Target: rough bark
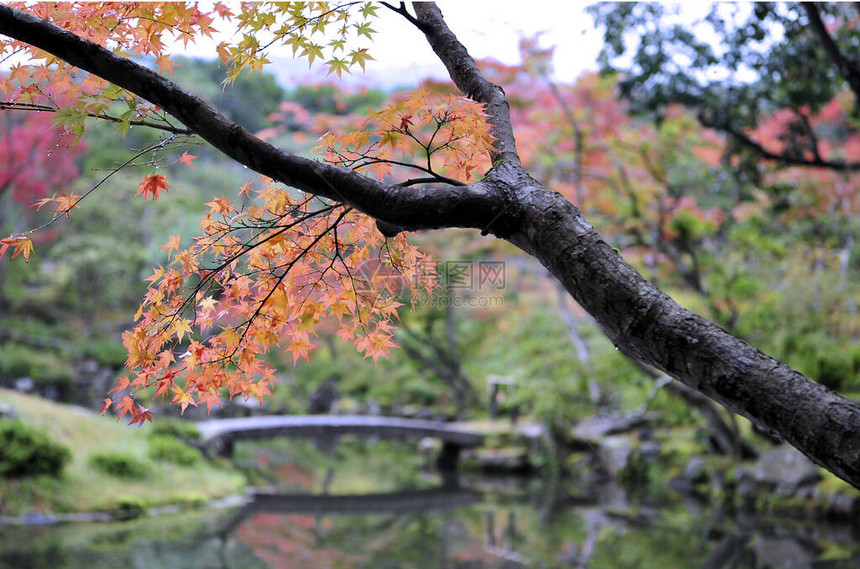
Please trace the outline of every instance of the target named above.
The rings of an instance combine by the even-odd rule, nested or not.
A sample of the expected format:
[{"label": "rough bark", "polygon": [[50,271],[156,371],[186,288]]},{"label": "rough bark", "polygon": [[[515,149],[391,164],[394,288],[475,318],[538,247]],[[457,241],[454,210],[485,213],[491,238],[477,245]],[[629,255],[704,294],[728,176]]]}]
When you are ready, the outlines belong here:
[{"label": "rough bark", "polygon": [[813,460],[860,488],[860,406],[826,389],[679,305],[636,272],[597,233],[570,201],[531,178],[522,168],[517,155],[503,91],[483,78],[473,60],[447,27],[436,5],[416,3],[414,22],[420,28],[460,89],[480,102],[485,102],[499,138],[496,150],[499,161],[481,182],[468,186],[438,186],[417,191],[409,188],[386,187],[352,172],[298,157],[261,141],[167,79],[139,65],[39,19],[5,6],[0,6],[0,33],[36,46],[157,104],[229,157],[273,179],[311,193],[348,204],[384,222],[406,230],[458,227],[475,228],[509,241],[535,257],[595,319],[616,347],[631,358],[659,369],[730,409],[772,430]]}]

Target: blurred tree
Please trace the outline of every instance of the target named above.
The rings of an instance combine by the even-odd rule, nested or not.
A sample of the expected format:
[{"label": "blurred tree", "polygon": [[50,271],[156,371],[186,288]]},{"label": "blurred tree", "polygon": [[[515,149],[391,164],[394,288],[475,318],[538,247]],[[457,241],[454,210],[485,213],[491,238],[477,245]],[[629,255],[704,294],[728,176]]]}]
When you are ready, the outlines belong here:
[{"label": "blurred tree", "polygon": [[[599,58],[604,72],[623,71],[619,84],[621,94],[630,101],[633,112],[649,112],[659,120],[670,105],[681,104],[693,110],[701,122],[728,135],[730,154],[746,157],[744,174],[756,175],[755,161],[763,159],[786,165],[814,166],[839,171],[860,170],[859,135],[854,122],[860,113],[860,29],[856,7],[847,3],[786,3],[714,4],[703,21],[679,24],[675,8],[653,3],[601,3],[589,8],[597,23],[603,27],[605,44]],[[754,131],[767,123],[779,111],[778,131],[763,137]],[[838,114],[843,119],[837,124],[831,124]],[[815,124],[816,117],[830,125]],[[844,97],[847,89],[854,97]]]},{"label": "blurred tree", "polygon": [[175,59],[176,65],[174,69],[177,83],[207,101],[226,117],[253,132],[259,131],[269,125],[269,115],[277,110],[279,105],[284,98],[285,92],[277,83],[274,76],[268,73],[243,74],[234,81],[229,89],[225,88],[225,66],[217,61],[208,61],[180,57]]},{"label": "blurred tree", "polygon": [[[577,302],[593,316],[613,344],[629,357],[653,366],[780,435],[821,464],[855,485],[860,485],[860,405],[832,392],[674,302],[642,277],[607,244],[566,197],[542,185],[523,168],[503,90],[489,82],[448,27],[434,3],[390,8],[414,24],[445,64],[458,90],[471,98],[445,97],[422,90],[401,98],[372,114],[364,130],[333,134],[321,141],[327,158],[340,165],[311,161],[265,143],[168,79],[126,57],[127,50],[154,57],[165,74],[172,66],[162,38],[175,33],[209,35],[214,17],[234,18],[239,28],[235,42],[223,42],[217,49],[232,81],[245,69],[259,70],[267,63],[266,48],[279,41],[312,61],[318,58],[337,76],[368,59],[367,49],[348,42],[372,34],[369,21],[379,7],[369,4],[329,8],[323,5],[242,4],[238,16],[219,3],[211,15],[190,4],[26,5],[28,13],[0,5],[0,32],[14,39],[3,49],[26,50],[35,65],[14,68],[6,93],[38,77],[64,87],[76,106],[62,109],[66,127],[80,132],[88,114],[110,108],[127,109],[113,117],[122,129],[145,124],[159,128],[172,138],[195,133],[236,161],[266,176],[261,188],[243,187],[243,196],[257,195],[258,203],[238,208],[223,197],[213,199],[202,222],[203,236],[183,250],[176,235],[165,246],[174,263],[154,270],[136,328],[125,336],[134,376],[120,379],[116,390],[155,384],[159,394],[171,393],[181,408],[202,402],[214,404],[224,386],[233,394],[262,398],[275,378],[259,356],[279,342],[297,359],[308,356],[315,326],[330,316],[339,323],[339,333],[367,357],[384,357],[391,346],[398,302],[390,278],[368,278],[359,290],[353,269],[375,254],[410,280],[419,274],[426,257],[405,241],[404,232],[453,227],[472,228],[508,241],[539,260]],[[169,187],[163,173],[146,174],[137,193],[154,199]],[[150,412],[127,395],[115,403],[121,415],[129,413],[136,424],[150,419]],[[25,234],[0,240],[1,250],[27,256],[33,245]],[[314,35],[331,25],[332,40],[318,44]],[[68,201],[57,200],[57,215],[70,211]],[[260,34],[272,34],[272,43],[260,44]],[[351,28],[340,23],[353,17]]]},{"label": "blurred tree", "polygon": [[74,136],[65,132],[63,128],[55,125],[52,112],[45,112],[49,107],[43,107],[44,98],[37,98],[31,103],[1,107],[0,118],[0,229],[11,234],[27,228],[29,208],[38,200],[54,192],[68,191],[69,182],[79,174],[75,159],[87,150],[84,144],[73,144]]}]

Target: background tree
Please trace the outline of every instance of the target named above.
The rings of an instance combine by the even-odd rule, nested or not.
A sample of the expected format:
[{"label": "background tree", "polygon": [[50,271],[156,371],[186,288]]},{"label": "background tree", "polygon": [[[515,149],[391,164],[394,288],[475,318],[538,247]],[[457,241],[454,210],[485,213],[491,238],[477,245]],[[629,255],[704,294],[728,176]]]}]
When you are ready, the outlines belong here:
[{"label": "background tree", "polygon": [[[200,238],[183,250],[177,237],[164,246],[176,261],[155,271],[135,328],[126,337],[133,377],[121,381],[119,388],[155,385],[159,394],[170,393],[181,407],[202,402],[213,403],[223,386],[233,394],[263,397],[273,378],[258,356],[278,341],[298,359],[312,349],[312,326],[330,314],[340,322],[342,334],[370,358],[383,357],[391,345],[396,290],[381,280],[357,290],[351,268],[379,250],[411,282],[419,282],[422,255],[405,241],[404,232],[450,227],[470,228],[505,239],[539,260],[595,319],[617,348],[632,358],[658,368],[739,413],[776,432],[818,462],[857,486],[860,482],[860,406],[815,383],[671,300],[638,274],[595,231],[569,199],[541,185],[521,167],[504,92],[486,79],[446,24],[435,4],[393,8],[417,27],[446,66],[456,87],[471,99],[432,98],[424,91],[375,113],[366,130],[327,140],[330,151],[376,177],[302,158],[264,142],[162,76],[118,52],[155,56],[158,67],[167,72],[172,64],[164,51],[164,34],[210,34],[213,18],[191,5],[32,5],[31,14],[0,6],[0,32],[14,39],[4,49],[22,49],[34,65],[14,67],[5,93],[26,98],[44,81],[63,86],[74,106],[64,109],[64,124],[73,132],[82,131],[90,114],[116,121],[121,129],[147,124],[168,133],[168,140],[194,133],[227,155],[267,177],[256,190],[249,186],[242,195],[260,200],[240,210],[223,197],[210,202]],[[236,44],[222,43],[217,50],[233,79],[245,68],[258,69],[266,63],[266,34],[310,59],[325,58],[330,71],[337,74],[368,59],[367,49],[347,42],[368,35],[375,6],[311,7],[256,4],[242,7]],[[163,174],[151,173],[141,183],[137,193],[155,199],[170,187]],[[399,175],[403,155],[412,153],[426,159],[417,172],[392,185],[385,177]],[[149,411],[125,396],[116,405],[136,423],[149,419]],[[3,239],[4,250],[28,256],[32,246],[27,234]],[[56,198],[57,215],[66,214],[76,202]],[[326,45],[315,41],[325,30],[335,35]],[[215,5],[221,17],[233,16],[224,5]],[[349,7],[360,13],[349,28]],[[193,326],[205,333],[188,342]],[[166,142],[152,152],[171,150]]]},{"label": "background tree", "polygon": [[[698,34],[672,20],[671,9],[655,4],[598,4],[589,9],[604,30],[603,71],[618,77],[619,91],[635,113],[663,128],[680,104],[725,141],[720,155],[712,155],[712,173],[696,176],[703,181],[696,202],[717,204],[722,213],[716,232],[709,232],[710,246],[699,250],[699,281],[707,274],[712,315],[723,325],[832,388],[853,389],[860,367],[857,351],[856,264],[858,166],[860,135],[856,124],[858,94],[857,13],[854,6],[816,3],[716,6],[697,24]],[[761,284],[772,274],[774,285],[766,295]],[[672,185],[691,196],[689,181]],[[686,223],[672,230],[677,235],[691,232]],[[794,283],[789,291],[779,286],[780,281]],[[792,323],[809,322],[812,329]],[[698,38],[717,38],[709,43]]]}]

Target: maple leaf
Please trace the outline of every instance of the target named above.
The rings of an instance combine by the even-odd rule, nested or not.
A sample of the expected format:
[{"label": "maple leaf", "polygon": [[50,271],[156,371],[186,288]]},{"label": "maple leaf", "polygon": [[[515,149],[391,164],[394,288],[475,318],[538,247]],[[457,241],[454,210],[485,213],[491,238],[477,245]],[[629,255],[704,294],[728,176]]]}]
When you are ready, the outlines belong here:
[{"label": "maple leaf", "polygon": [[109,391],[109,393],[118,393],[128,388],[130,384],[130,380],[125,376],[114,378],[117,384],[114,388]]},{"label": "maple leaf", "polygon": [[181,342],[187,332],[190,335],[192,331],[189,325],[189,320],[179,318],[174,321],[171,328],[173,333],[177,338],[178,341]]},{"label": "maple leaf", "polygon": [[67,193],[63,193],[59,197],[53,198],[57,205],[55,216],[64,214],[68,220],[70,216],[69,212],[75,207],[79,207],[78,203],[82,197],[73,193],[65,194]]},{"label": "maple leaf", "polygon": [[173,390],[176,395],[174,397],[171,402],[172,404],[179,403],[182,415],[189,405],[197,407],[197,403],[194,398],[193,394],[185,391],[178,386],[174,386]]},{"label": "maple leaf", "polygon": [[128,395],[124,395],[121,399],[117,406],[119,413],[117,420],[118,421],[127,413],[134,418],[136,404],[133,398]]},{"label": "maple leaf", "polygon": [[165,71],[175,76],[173,69],[177,64],[169,59],[169,55],[164,54],[156,59],[156,63],[159,69],[159,72],[163,74],[165,73]]},{"label": "maple leaf", "polygon": [[104,400],[103,398],[103,405],[99,411],[99,415],[104,415],[112,404],[113,400],[109,398],[105,398]]},{"label": "maple leaf", "polygon": [[199,156],[189,154],[186,150],[179,158],[179,163],[188,165],[193,169],[195,168],[192,161]]},{"label": "maple leaf", "polygon": [[228,199],[223,194],[219,197],[213,197],[213,202],[207,202],[205,205],[210,207],[210,214],[225,214],[235,210],[235,208],[230,204]]},{"label": "maple leaf", "polygon": [[163,245],[159,250],[167,249],[169,259],[174,249],[178,251],[180,244],[180,235],[178,232],[176,235],[169,238],[168,242]]},{"label": "maple leaf", "polygon": [[130,426],[138,423],[142,426],[146,420],[147,421],[152,422],[152,412],[147,408],[138,405],[136,412],[132,412],[132,420],[127,424]]},{"label": "maple leaf", "polygon": [[157,200],[160,192],[167,191],[168,187],[165,176],[161,174],[146,175],[140,184],[135,196],[142,195],[144,196],[144,201],[146,201],[147,195],[151,195],[153,200]]},{"label": "maple leaf", "polygon": [[23,254],[26,262],[29,262],[30,253],[33,251],[33,246],[32,242],[29,238],[21,236],[16,237],[11,237],[0,240],[0,258],[2,258],[6,250],[10,247],[14,247],[12,256],[12,260],[19,255]]},{"label": "maple leaf", "polygon": [[202,312],[208,312],[214,310],[215,306],[217,305],[217,301],[211,296],[207,296],[200,301],[198,305]]}]

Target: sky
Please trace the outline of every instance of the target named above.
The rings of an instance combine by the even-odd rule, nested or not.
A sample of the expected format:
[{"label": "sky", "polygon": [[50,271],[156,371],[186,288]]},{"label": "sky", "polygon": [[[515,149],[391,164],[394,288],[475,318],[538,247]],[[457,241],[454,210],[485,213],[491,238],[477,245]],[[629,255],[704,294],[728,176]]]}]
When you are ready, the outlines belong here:
[{"label": "sky", "polygon": [[[449,26],[476,59],[492,57],[506,64],[520,63],[518,45],[520,38],[542,33],[541,47],[556,46],[555,61],[555,79],[559,82],[572,82],[583,70],[597,70],[596,60],[603,38],[594,27],[592,18],[583,11],[590,2],[537,0],[528,2],[508,0],[442,0],[437,2]],[[446,71],[419,31],[401,16],[382,8],[372,26],[378,32],[369,48],[375,61],[368,63],[366,74],[356,69],[351,77],[345,77],[346,83],[361,83],[388,88],[413,84],[427,77],[447,77]],[[292,60],[285,51],[282,57],[272,57],[274,65],[267,67],[267,71],[274,73],[282,85],[288,88],[300,82],[318,82],[326,80],[326,69],[316,66],[309,70],[305,60]],[[209,46],[201,46],[188,53],[200,57],[212,57],[215,51]]]},{"label": "sky", "polygon": [[[583,70],[597,70],[596,58],[602,43],[601,34],[594,28],[593,19],[583,11],[588,3],[575,1],[567,2],[542,0],[520,1],[499,0],[447,1],[443,0],[438,3],[449,26],[476,59],[492,57],[506,64],[515,64],[520,62],[518,46],[520,38],[542,33],[541,45],[545,47],[555,46],[555,79],[560,82],[572,82]],[[381,17],[378,26],[379,34],[374,43],[373,54],[379,61],[368,70],[373,73],[378,69],[392,68],[405,70],[412,66],[426,66],[440,76],[446,75],[443,67],[416,29],[397,14],[387,11]]]}]

